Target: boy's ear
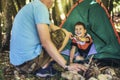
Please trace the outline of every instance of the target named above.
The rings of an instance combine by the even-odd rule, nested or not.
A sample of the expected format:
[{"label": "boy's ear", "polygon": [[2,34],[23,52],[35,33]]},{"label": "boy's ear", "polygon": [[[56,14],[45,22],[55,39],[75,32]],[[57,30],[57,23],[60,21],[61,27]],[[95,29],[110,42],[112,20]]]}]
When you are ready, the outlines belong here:
[{"label": "boy's ear", "polygon": [[87,33],[87,30],[85,28],[85,33]]}]

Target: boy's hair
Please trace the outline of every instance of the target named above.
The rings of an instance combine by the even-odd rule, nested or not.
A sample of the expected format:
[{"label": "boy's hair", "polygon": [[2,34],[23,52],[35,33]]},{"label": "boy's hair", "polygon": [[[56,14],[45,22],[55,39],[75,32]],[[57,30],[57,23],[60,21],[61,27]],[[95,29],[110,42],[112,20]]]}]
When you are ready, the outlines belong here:
[{"label": "boy's hair", "polygon": [[86,29],[85,24],[79,21],[79,22],[76,23],[75,26],[78,25],[82,25],[84,29]]}]

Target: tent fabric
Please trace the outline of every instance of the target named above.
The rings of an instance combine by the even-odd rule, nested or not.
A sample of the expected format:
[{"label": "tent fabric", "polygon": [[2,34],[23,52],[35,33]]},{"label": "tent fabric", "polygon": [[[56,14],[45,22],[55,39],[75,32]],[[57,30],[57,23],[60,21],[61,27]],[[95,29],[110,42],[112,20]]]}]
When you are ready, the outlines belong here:
[{"label": "tent fabric", "polygon": [[[74,34],[74,27],[75,23],[79,21],[83,22],[86,26],[86,28],[88,32],[91,36],[93,40],[93,42],[95,45],[96,51],[97,49],[97,55],[96,53],[95,58],[100,58],[98,59],[107,58],[111,58],[120,59],[120,45],[117,39],[116,35],[114,31],[111,23],[110,20],[107,15],[105,10],[101,7],[99,3],[98,3],[93,0],[84,0],[76,6],[69,14],[67,17],[67,18],[63,24],[62,27],[66,29]],[[70,49],[71,47],[71,40],[69,40],[68,43],[64,49]]]},{"label": "tent fabric", "polygon": [[105,11],[108,17],[109,18],[112,25],[114,31],[120,45],[120,37],[118,33],[115,28],[114,24],[110,15],[108,12],[108,11],[104,5],[101,1],[102,0],[96,0],[96,2],[98,2]]}]

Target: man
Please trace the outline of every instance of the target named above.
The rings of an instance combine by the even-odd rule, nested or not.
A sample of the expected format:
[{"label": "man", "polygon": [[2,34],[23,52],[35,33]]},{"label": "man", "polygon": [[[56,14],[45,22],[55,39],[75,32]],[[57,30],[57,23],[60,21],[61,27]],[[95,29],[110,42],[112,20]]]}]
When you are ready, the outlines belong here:
[{"label": "man", "polygon": [[48,9],[49,8],[51,7],[54,1],[52,0],[34,0],[34,1],[28,4],[21,9],[16,16],[13,24],[11,37],[10,46],[10,60],[11,64],[12,64],[18,68],[22,71],[29,73],[33,73],[41,67],[42,63],[46,58],[41,58],[41,55],[45,56],[42,53],[44,47],[45,50],[53,59],[54,60],[65,69],[71,70],[75,70],[78,71],[82,69],[83,70],[85,70],[85,67],[79,64],[73,64],[68,66],[66,61],[59,53],[59,52],[54,45],[51,40],[49,31],[49,27],[50,23]]}]

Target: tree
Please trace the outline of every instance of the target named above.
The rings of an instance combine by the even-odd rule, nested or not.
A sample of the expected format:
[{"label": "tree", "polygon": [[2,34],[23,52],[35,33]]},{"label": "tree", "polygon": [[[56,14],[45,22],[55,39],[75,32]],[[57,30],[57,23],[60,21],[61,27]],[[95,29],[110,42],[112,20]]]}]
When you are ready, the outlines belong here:
[{"label": "tree", "polygon": [[113,10],[113,6],[114,8],[113,4],[114,0],[102,0],[103,3],[107,9],[109,14],[111,14]]},{"label": "tree", "polygon": [[[2,30],[1,23],[2,19],[1,21],[2,15],[2,7],[0,6],[0,51],[1,53],[2,41]],[[0,5],[3,5],[1,4],[2,2],[2,0],[0,0]]]},{"label": "tree", "polygon": [[13,19],[17,13],[25,4],[26,0],[5,0],[4,3],[4,11],[3,9],[4,15],[4,24],[5,22],[4,29],[5,31],[4,32],[6,36],[4,43],[1,45],[3,45],[2,50],[4,51],[5,50],[9,50],[10,40],[11,33],[10,35],[12,26]]},{"label": "tree", "polygon": [[10,39],[10,33],[12,25],[12,1],[11,0],[7,0],[6,2],[5,0],[5,4],[4,15],[5,15],[4,18],[5,23],[6,35],[6,39],[5,42],[6,40],[4,47],[2,48],[9,50],[9,45],[10,41],[9,43]]},{"label": "tree", "polygon": [[[0,49],[1,51],[2,45],[2,33],[4,32],[6,35],[6,40],[4,42],[5,45],[3,45],[3,50],[9,50],[10,36],[12,25],[12,21],[13,23],[14,18],[17,13],[26,3],[26,1],[31,2],[29,1],[34,1],[32,0],[0,0]],[[55,0],[55,2],[54,6],[50,11],[52,21],[53,20],[55,24],[59,26],[60,25],[62,20],[67,17],[66,16],[66,15],[70,9],[73,5],[73,4],[77,2],[79,0]],[[119,3],[118,2],[120,1],[118,0],[101,0],[104,4],[108,10],[108,11],[111,15],[111,12],[113,15],[113,11],[112,13],[114,5],[113,2]],[[1,26],[1,24],[2,24],[4,25]]]},{"label": "tree", "polygon": [[54,6],[52,10],[53,10],[52,13],[53,18],[54,22],[56,25],[60,25],[61,21],[65,18],[66,18],[66,15],[72,6],[73,5],[73,1],[71,0],[55,0],[55,2]]}]

